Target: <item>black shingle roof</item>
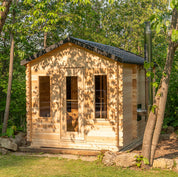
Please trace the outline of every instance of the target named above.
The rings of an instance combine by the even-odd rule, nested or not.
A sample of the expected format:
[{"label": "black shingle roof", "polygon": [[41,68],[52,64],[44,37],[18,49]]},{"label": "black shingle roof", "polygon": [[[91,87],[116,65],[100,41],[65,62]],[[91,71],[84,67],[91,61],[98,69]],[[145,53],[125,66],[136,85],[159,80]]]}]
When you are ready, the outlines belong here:
[{"label": "black shingle roof", "polygon": [[48,52],[49,52],[66,43],[69,42],[73,43],[82,47],[86,49],[90,50],[107,57],[122,63],[136,64],[143,65],[144,63],[144,58],[141,57],[137,55],[119,48],[111,46],[98,43],[85,40],[72,37],[69,37],[61,41],[60,42],[50,46],[48,48],[41,50],[35,54],[28,58],[22,61],[21,60],[21,65],[24,65],[33,60],[43,55]]}]

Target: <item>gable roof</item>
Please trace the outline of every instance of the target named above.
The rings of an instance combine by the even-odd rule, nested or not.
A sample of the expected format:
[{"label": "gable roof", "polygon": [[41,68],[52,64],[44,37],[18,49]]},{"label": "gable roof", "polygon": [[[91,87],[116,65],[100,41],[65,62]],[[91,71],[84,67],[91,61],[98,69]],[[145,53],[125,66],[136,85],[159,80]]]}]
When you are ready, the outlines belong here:
[{"label": "gable roof", "polygon": [[124,50],[116,47],[111,46],[98,43],[86,40],[75,38],[70,36],[65,39],[55,44],[50,46],[45,49],[40,50],[40,51],[33,55],[28,58],[21,61],[21,65],[25,65],[29,62],[51,51],[59,47],[64,44],[69,42],[75,44],[84,48],[102,55],[106,57],[110,58],[119,62],[122,63],[136,64],[143,65],[144,63],[144,58],[141,57],[135,54]]}]

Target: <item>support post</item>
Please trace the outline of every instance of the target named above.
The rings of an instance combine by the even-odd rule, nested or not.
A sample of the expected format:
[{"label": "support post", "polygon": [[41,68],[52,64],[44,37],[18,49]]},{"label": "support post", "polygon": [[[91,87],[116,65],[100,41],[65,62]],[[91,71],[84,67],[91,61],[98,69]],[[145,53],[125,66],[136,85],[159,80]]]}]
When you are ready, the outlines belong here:
[{"label": "support post", "polygon": [[31,67],[29,62],[26,66],[26,112],[27,128],[27,141],[30,142],[31,142],[32,138],[32,116],[31,103],[32,105],[31,100]]}]

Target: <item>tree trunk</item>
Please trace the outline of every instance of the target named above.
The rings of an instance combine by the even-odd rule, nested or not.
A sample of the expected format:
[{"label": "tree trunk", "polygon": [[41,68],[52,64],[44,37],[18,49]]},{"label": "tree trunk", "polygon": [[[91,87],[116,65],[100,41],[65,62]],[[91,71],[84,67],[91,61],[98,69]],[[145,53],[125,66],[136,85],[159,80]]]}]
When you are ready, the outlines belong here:
[{"label": "tree trunk", "polygon": [[[156,112],[152,113],[154,112],[150,111],[146,126],[143,139],[142,150],[142,155],[150,161],[151,146],[153,134],[155,128],[156,120]],[[157,99],[154,101],[154,105],[158,104],[159,103],[159,99]]]},{"label": "tree trunk", "polygon": [[7,15],[9,11],[10,6],[12,2],[12,0],[5,0],[2,2],[2,6],[6,8],[5,9],[4,11],[0,11],[0,34],[1,34],[3,27],[5,23],[5,21],[7,17]]},{"label": "tree trunk", "polygon": [[12,32],[11,34],[11,45],[10,54],[10,58],[9,73],[8,87],[7,94],[6,103],[6,107],[4,117],[3,127],[2,132],[3,134],[6,133],[8,120],[9,114],[10,101],[11,95],[12,78],[13,74],[13,67],[14,51],[14,36]]},{"label": "tree trunk", "polygon": [[44,50],[47,46],[47,32],[44,32]]},{"label": "tree trunk", "polygon": [[154,100],[154,104],[155,108],[153,112],[151,111],[149,114],[148,120],[144,134],[142,150],[142,155],[148,159],[151,165],[152,165],[155,152],[156,148],[159,138],[161,130],[164,117],[164,114],[167,97],[169,80],[170,80],[171,69],[177,44],[176,42],[172,42],[171,39],[172,30],[174,29],[178,29],[178,16],[176,8],[174,8],[172,16],[172,20],[171,25],[168,50],[167,54],[166,63],[164,69],[164,73],[161,80],[160,85],[155,98]]},{"label": "tree trunk", "polygon": [[[157,118],[156,124],[153,136],[151,150],[150,164],[154,163],[153,162],[154,157],[157,144],[158,144],[160,134],[163,122],[165,109],[167,97],[168,91],[169,82],[170,78],[171,70],[174,57],[176,48],[176,43],[171,41],[171,37],[170,37],[168,49],[167,54],[166,62],[164,70],[164,74],[161,81],[161,86],[158,91],[158,92],[160,96],[160,102],[159,102]],[[171,29],[174,29],[178,30],[178,13],[176,9],[177,8],[175,8],[172,15],[172,20]],[[171,33],[172,35],[172,32]]]},{"label": "tree trunk", "polygon": [[[2,131],[2,134],[5,134],[7,129],[8,120],[9,116],[9,110],[10,106],[11,92],[12,81],[13,73],[13,68],[14,52],[14,42],[15,44],[14,38],[14,34],[12,30],[10,34],[11,42],[10,57],[9,72],[8,86],[7,95],[6,102],[6,106],[5,110],[4,119]],[[13,18],[12,22],[14,25],[15,21],[15,12],[13,9]]]}]

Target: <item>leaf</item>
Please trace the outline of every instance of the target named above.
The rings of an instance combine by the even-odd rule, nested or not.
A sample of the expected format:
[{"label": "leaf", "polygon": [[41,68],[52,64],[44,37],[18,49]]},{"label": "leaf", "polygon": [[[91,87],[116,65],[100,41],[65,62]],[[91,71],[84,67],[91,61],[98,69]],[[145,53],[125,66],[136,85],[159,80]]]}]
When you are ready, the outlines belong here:
[{"label": "leaf", "polygon": [[152,79],[156,76],[155,75],[153,72],[149,72],[152,73],[150,75]]},{"label": "leaf", "polygon": [[153,21],[156,17],[157,16],[153,15],[148,19],[151,21]]},{"label": "leaf", "polygon": [[10,137],[14,135],[14,130],[11,126],[9,129],[8,127],[6,133],[8,137]]},{"label": "leaf", "polygon": [[143,159],[143,163],[146,165],[149,165],[149,160],[148,159],[144,157]]},{"label": "leaf", "polygon": [[151,76],[151,72],[149,70],[146,74],[146,77],[150,77]]},{"label": "leaf", "polygon": [[173,0],[170,2],[170,6],[172,9],[177,8],[178,10],[178,0]]},{"label": "leaf", "polygon": [[161,29],[161,23],[158,23],[156,27],[156,33],[159,33]]},{"label": "leaf", "polygon": [[168,75],[164,72],[163,71],[163,76],[166,77]]},{"label": "leaf", "polygon": [[153,105],[151,109],[152,112],[155,113],[155,109],[157,108],[157,105]]},{"label": "leaf", "polygon": [[150,65],[151,68],[155,67],[154,66],[154,62],[151,62]]},{"label": "leaf", "polygon": [[154,82],[153,85],[154,88],[158,88],[158,82]]},{"label": "leaf", "polygon": [[0,11],[2,11],[2,13],[5,9],[5,7],[4,6],[0,6]]},{"label": "leaf", "polygon": [[137,167],[140,168],[141,167],[141,163],[136,163]]},{"label": "leaf", "polygon": [[149,63],[145,61],[144,63],[144,67],[147,71],[149,69],[150,65]]},{"label": "leaf", "polygon": [[171,37],[171,39],[173,42],[178,41],[178,30],[174,29],[173,29]]},{"label": "leaf", "polygon": [[109,3],[112,4],[114,3],[114,0],[109,0]]}]

